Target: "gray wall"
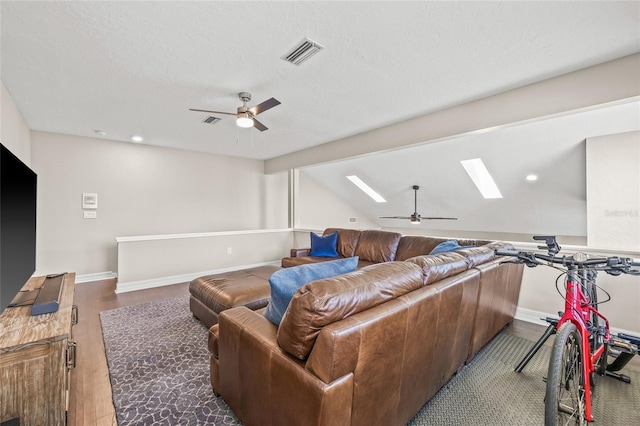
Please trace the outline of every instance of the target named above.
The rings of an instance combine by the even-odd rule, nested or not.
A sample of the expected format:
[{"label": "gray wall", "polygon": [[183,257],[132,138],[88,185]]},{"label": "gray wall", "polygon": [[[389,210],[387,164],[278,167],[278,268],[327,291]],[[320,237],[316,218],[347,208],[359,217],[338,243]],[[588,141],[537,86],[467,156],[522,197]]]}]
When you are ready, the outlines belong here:
[{"label": "gray wall", "polygon": [[[37,274],[61,271],[74,271],[79,274],[99,273],[117,270],[116,237],[123,236],[186,233],[287,227],[286,195],[286,179],[263,175],[263,161],[250,160],[104,140],[32,131],[32,164],[39,177],[37,249]],[[98,193],[97,219],[83,219],[82,193]]]}]

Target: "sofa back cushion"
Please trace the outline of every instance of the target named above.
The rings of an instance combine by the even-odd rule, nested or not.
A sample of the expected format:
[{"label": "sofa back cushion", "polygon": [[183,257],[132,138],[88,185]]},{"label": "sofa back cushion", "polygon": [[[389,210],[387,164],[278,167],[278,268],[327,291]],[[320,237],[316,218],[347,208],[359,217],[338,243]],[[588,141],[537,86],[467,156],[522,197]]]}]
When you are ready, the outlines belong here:
[{"label": "sofa back cushion", "polygon": [[403,261],[416,256],[429,254],[437,244],[441,242],[439,238],[435,238],[424,236],[403,236],[399,243],[396,255],[396,261]]},{"label": "sofa back cushion", "polygon": [[421,268],[423,275],[423,284],[427,285],[459,273],[469,269],[467,259],[462,255],[456,252],[447,252],[434,255],[424,255],[411,258],[405,261],[414,264]]},{"label": "sofa back cushion", "polygon": [[328,235],[338,231],[337,245],[336,247],[339,255],[343,257],[354,257],[359,238],[362,231],[358,230],[351,229],[333,228],[328,228],[324,231],[323,235]]},{"label": "sofa back cushion", "polygon": [[492,260],[496,257],[494,248],[487,246],[480,246],[482,247],[469,248],[457,250],[456,253],[460,254],[465,257],[469,268],[473,268],[481,264],[488,262]]},{"label": "sofa back cushion", "polygon": [[[452,239],[427,236],[402,236],[397,249],[395,260],[399,261],[403,261],[413,257],[430,254],[433,249],[440,244]],[[489,243],[489,241],[481,240],[459,239],[454,239],[458,244],[460,246],[481,246]]]},{"label": "sofa back cushion", "polygon": [[275,324],[279,325],[291,299],[298,289],[308,282],[315,280],[331,277],[356,270],[358,263],[358,257],[350,257],[350,258],[334,260],[318,263],[314,263],[296,266],[282,269],[275,272],[269,277],[270,293],[271,297],[264,314],[265,317]]},{"label": "sofa back cushion", "polygon": [[307,358],[320,331],[325,326],[415,290],[423,286],[422,271],[417,265],[406,262],[387,262],[369,266],[353,272],[305,284],[293,297],[278,329],[277,341],[281,348],[296,358],[303,360]]},{"label": "sofa back cushion", "polygon": [[401,234],[392,232],[373,230],[364,230],[361,234],[354,254],[364,261],[369,261],[375,263],[389,262],[394,260],[399,242],[401,238]]}]

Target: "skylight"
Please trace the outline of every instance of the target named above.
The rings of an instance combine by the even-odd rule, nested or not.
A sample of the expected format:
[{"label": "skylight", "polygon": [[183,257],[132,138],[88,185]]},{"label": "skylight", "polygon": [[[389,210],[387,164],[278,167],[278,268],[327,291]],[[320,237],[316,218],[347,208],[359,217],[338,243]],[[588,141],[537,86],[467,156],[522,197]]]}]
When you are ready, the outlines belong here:
[{"label": "skylight", "polygon": [[348,179],[364,192],[375,201],[379,203],[383,203],[387,201],[383,197],[370,187],[357,176],[356,175],[346,176],[347,180]]},{"label": "skylight", "polygon": [[496,184],[480,157],[475,159],[465,160],[460,161],[465,170],[476,186],[485,199],[503,198]]}]

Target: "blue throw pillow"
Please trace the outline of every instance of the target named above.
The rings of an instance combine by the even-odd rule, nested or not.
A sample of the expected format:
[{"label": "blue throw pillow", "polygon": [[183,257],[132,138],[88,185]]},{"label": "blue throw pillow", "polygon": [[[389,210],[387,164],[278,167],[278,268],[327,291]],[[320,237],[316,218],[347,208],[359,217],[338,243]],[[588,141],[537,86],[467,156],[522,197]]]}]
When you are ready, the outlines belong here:
[{"label": "blue throw pillow", "polygon": [[463,249],[477,247],[473,245],[467,246],[460,246],[456,240],[448,240],[450,241],[443,242],[437,245],[429,254],[435,254]]},{"label": "blue throw pillow", "polygon": [[453,240],[448,240],[450,241],[443,242],[437,245],[430,253],[431,254],[436,254],[446,252],[453,251],[459,248],[461,248],[460,247],[457,241]]},{"label": "blue throw pillow", "polygon": [[337,242],[338,232],[334,232],[325,236],[321,236],[316,234],[312,232],[310,235],[311,239],[311,250],[308,256],[325,257],[339,257],[339,254],[337,252]]},{"label": "blue throw pillow", "polygon": [[303,265],[282,269],[273,273],[269,279],[269,283],[271,288],[271,299],[265,311],[264,316],[276,325],[279,325],[292,298],[299,288],[308,282],[320,279],[332,277],[357,270],[358,256],[342,259]]}]

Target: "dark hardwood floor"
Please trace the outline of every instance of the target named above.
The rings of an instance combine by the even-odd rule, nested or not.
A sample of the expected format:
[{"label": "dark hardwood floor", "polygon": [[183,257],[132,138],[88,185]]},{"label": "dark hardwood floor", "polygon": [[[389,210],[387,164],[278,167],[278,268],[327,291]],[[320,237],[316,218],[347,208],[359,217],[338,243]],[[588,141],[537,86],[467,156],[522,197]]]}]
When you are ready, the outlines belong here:
[{"label": "dark hardwood floor", "polygon": [[[151,289],[119,294],[115,294],[116,280],[105,280],[89,283],[76,284],[75,289],[75,303],[79,308],[79,323],[73,327],[73,335],[78,344],[77,361],[76,369],[71,373],[70,396],[68,419],[68,426],[109,426],[117,424],[111,395],[111,390],[99,317],[101,311],[168,298],[188,293],[188,283],[184,283]],[[505,332],[536,342],[546,327],[516,320]],[[640,357],[636,356],[626,368],[640,371]],[[546,345],[551,345],[553,338],[549,338]]]}]

